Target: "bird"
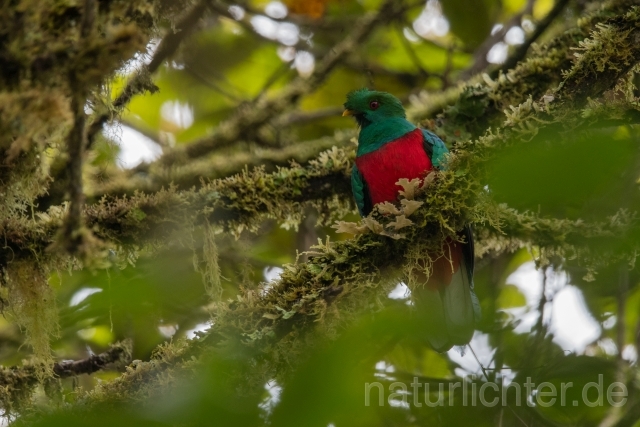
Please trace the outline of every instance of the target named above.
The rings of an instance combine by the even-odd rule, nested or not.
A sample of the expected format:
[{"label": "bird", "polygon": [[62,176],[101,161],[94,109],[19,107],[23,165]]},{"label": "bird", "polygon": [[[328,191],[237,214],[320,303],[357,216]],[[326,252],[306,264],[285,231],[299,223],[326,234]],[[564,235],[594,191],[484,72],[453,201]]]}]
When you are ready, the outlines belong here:
[{"label": "bird", "polygon": [[[446,170],[448,149],[442,140],[431,131],[419,128],[406,119],[406,114],[401,101],[390,93],[363,88],[347,94],[343,115],[354,117],[359,127],[358,144],[355,161],[351,175],[352,192],[361,217],[369,215],[376,204],[385,202],[398,203],[399,191],[403,189],[397,183],[401,178],[422,180],[431,170]],[[429,277],[422,273],[423,283],[411,290],[416,310],[427,323],[424,328],[428,342],[435,351],[444,352],[455,346],[463,346],[470,342],[480,317],[480,307],[473,284],[474,264],[473,233],[468,224],[459,233],[459,239],[446,238],[442,253],[433,263]]]}]

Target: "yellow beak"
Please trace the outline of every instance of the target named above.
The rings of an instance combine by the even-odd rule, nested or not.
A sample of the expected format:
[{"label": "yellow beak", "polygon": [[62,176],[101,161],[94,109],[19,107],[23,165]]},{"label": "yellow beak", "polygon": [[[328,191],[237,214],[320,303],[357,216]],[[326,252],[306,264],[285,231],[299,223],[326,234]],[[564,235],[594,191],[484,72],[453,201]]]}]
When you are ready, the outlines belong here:
[{"label": "yellow beak", "polygon": [[353,110],[345,109],[342,115],[343,117],[348,116],[352,116],[356,114],[357,113]]}]

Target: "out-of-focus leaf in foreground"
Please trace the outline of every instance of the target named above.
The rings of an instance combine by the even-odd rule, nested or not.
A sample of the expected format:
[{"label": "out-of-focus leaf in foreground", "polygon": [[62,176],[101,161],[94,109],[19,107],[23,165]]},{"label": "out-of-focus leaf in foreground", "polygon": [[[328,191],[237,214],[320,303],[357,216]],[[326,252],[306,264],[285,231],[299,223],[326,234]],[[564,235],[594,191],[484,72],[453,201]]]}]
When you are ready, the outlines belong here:
[{"label": "out-of-focus leaf in foreground", "polygon": [[604,131],[594,131],[579,137],[569,137],[561,135],[541,135],[528,142],[515,145],[505,149],[487,164],[489,190],[497,200],[520,210],[527,210],[557,217],[596,219],[615,214],[619,208],[629,208],[638,201],[633,191],[635,178],[630,169],[637,162],[638,150],[633,140],[624,133],[620,136]]}]

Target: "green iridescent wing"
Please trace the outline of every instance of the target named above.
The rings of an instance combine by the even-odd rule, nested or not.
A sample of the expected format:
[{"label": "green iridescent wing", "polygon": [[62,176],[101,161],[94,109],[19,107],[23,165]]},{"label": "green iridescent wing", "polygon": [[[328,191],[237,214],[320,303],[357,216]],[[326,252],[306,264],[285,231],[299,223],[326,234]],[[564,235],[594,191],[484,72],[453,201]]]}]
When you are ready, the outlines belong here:
[{"label": "green iridescent wing", "polygon": [[356,165],[354,163],[352,170],[351,180],[352,190],[359,212],[361,216],[365,216],[370,213],[372,209],[372,205],[370,197],[366,183],[363,178]]},{"label": "green iridescent wing", "polygon": [[438,169],[446,169],[446,156],[449,152],[443,141],[439,137],[433,133],[425,129],[421,129],[424,137],[424,146],[427,153],[434,167]]}]

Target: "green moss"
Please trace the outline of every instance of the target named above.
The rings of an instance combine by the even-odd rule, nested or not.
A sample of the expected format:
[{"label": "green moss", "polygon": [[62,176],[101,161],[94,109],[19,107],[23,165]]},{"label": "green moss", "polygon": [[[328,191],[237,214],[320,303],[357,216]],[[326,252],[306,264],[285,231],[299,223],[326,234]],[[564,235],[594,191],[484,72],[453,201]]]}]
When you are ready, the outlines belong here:
[{"label": "green moss", "polygon": [[218,259],[218,250],[215,239],[216,228],[207,222],[203,225],[203,234],[202,257],[198,257],[194,247],[194,267],[202,276],[206,292],[213,302],[219,302],[221,297],[222,291],[221,274]]},{"label": "green moss", "polygon": [[[447,142],[453,143],[479,137],[490,126],[499,126],[501,121],[501,112],[513,105],[519,105],[527,96],[537,100],[563,81],[563,75],[559,72],[573,67],[570,52],[574,48],[580,56],[585,47],[594,55],[590,57],[604,66],[609,56],[614,60],[613,64],[624,63],[628,58],[628,49],[620,46],[622,52],[616,53],[616,43],[620,43],[624,46],[631,40],[615,39],[624,36],[626,29],[619,28],[590,42],[586,39],[596,26],[608,26],[607,21],[624,14],[627,24],[635,19],[634,10],[628,10],[636,5],[633,0],[615,0],[603,3],[597,11],[579,19],[577,26],[561,34],[545,44],[532,46],[530,55],[506,73],[501,73],[495,81],[485,77],[484,84],[478,82],[479,78],[474,76],[464,87],[450,90],[442,100],[437,94],[433,100],[431,94],[425,94],[414,99],[413,106],[408,111],[409,117],[416,121],[423,121],[426,126],[447,137]],[[577,83],[577,79],[573,78],[577,85],[572,88],[586,88],[597,82],[592,79],[586,84]],[[609,87],[613,83],[607,80],[602,87]],[[579,43],[588,43],[590,47],[583,46]],[[588,65],[592,62],[588,60],[584,63]],[[606,56],[597,56],[606,52]]]},{"label": "green moss", "polygon": [[[411,276],[419,269],[428,276],[431,259],[441,255],[444,238],[457,238],[456,231],[469,222],[477,225],[479,254],[536,247],[543,265],[555,256],[574,257],[593,275],[601,265],[622,260],[632,264],[638,251],[636,246],[596,253],[579,240],[608,237],[639,229],[636,217],[624,210],[602,222],[590,223],[542,217],[495,204],[482,189],[483,162],[506,145],[525,143],[541,131],[554,126],[573,131],[606,119],[625,119],[624,111],[637,109],[637,101],[630,96],[628,66],[639,56],[630,42],[636,32],[637,10],[625,8],[621,17],[609,19],[612,13],[630,2],[612,2],[571,31],[536,49],[531,57],[506,74],[458,88],[442,97],[453,105],[428,125],[456,144],[449,171],[432,174],[425,192],[404,190],[406,198],[423,203],[415,210],[392,206],[349,228],[360,231],[356,238],[342,242],[321,241],[310,249],[308,262],[286,265],[280,279],[262,293],[256,289],[243,289],[233,302],[216,304],[215,327],[202,339],[162,345],[148,362],[134,362],[122,376],[84,397],[86,402],[116,401],[154,396],[196,366],[205,351],[223,351],[223,340],[230,336],[250,348],[264,350],[249,381],[287,374],[318,337],[333,337],[358,313],[379,310],[381,297],[399,278]],[[0,106],[0,127],[9,131],[0,146],[15,153],[16,167],[5,182],[16,186],[16,194],[5,199],[2,219],[5,296],[36,357],[38,379],[51,374],[50,340],[57,334],[55,302],[45,276],[53,268],[82,268],[74,258],[47,252],[64,218],[66,209],[57,206],[32,217],[24,214],[35,196],[44,190],[44,167],[33,160],[47,150],[60,149],[60,139],[68,125],[69,83],[58,77],[73,68],[86,74],[86,85],[101,81],[147,39],[149,28],[147,2],[113,2],[99,19],[94,34],[85,44],[78,44],[77,29],[54,25],[54,17],[77,13],[77,5],[45,2],[39,15],[24,9],[34,39],[11,41],[12,58],[26,87],[18,86],[9,71],[1,70],[0,97],[16,105]],[[319,212],[320,223],[329,224],[354,210],[349,194],[349,177],[355,150],[332,147],[303,166],[293,163],[268,174],[264,168],[245,169],[234,175],[204,183],[194,190],[168,186],[160,191],[161,178],[149,184],[154,193],[134,192],[145,184],[103,186],[104,193],[120,187],[130,196],[106,197],[84,209],[85,224],[97,236],[117,248],[114,263],[133,264],[140,249],[161,246],[186,227],[204,227],[204,251],[196,263],[211,297],[219,300],[220,280],[215,233],[255,232],[267,218],[294,229],[300,223],[305,207],[312,206]],[[575,108],[572,88],[584,86],[584,94],[598,96],[603,92],[591,84],[605,73],[606,88],[623,91],[623,99],[594,99]],[[65,53],[55,70],[31,76],[24,65],[40,58],[42,46]],[[164,176],[164,184],[176,176],[196,177],[222,157],[214,157]],[[0,400],[9,408],[13,401],[26,401],[33,388],[24,386],[24,395],[17,394],[18,387],[0,389]],[[279,161],[294,152],[307,160],[312,152],[299,147],[267,152]],[[240,128],[225,124],[218,132],[231,144],[239,134]],[[282,110],[301,89],[296,86],[274,105]],[[260,122],[269,119],[266,111],[255,111],[242,119]],[[321,142],[346,144],[353,133],[345,133]],[[103,93],[93,95],[108,112],[113,107]],[[567,56],[570,47],[579,46],[573,66]],[[166,170],[156,165],[151,174],[160,177]],[[149,87],[147,80],[136,83],[136,91]],[[234,162],[234,172],[245,158],[239,154]],[[119,28],[118,16],[123,12],[127,17]],[[414,118],[423,118],[416,107]],[[50,104],[61,108],[52,113]],[[581,41],[593,29],[590,38]]]},{"label": "green moss", "polygon": [[12,316],[25,334],[27,344],[33,348],[37,378],[41,381],[52,375],[53,356],[51,350],[51,340],[59,335],[58,318],[55,296],[47,281],[47,273],[42,267],[34,266],[31,262],[22,261],[12,262],[7,266],[4,277],[5,285],[8,289],[8,300]]},{"label": "green moss", "polygon": [[567,86],[567,96],[578,103],[584,103],[587,98],[587,92],[592,96],[598,96],[615,85],[621,75],[625,74],[637,63],[637,59],[640,55],[640,48],[638,42],[640,38],[640,8],[633,6],[626,13],[597,24],[588,37],[580,41],[578,46],[574,49],[576,60],[572,68],[564,73],[565,78],[561,85]]}]

